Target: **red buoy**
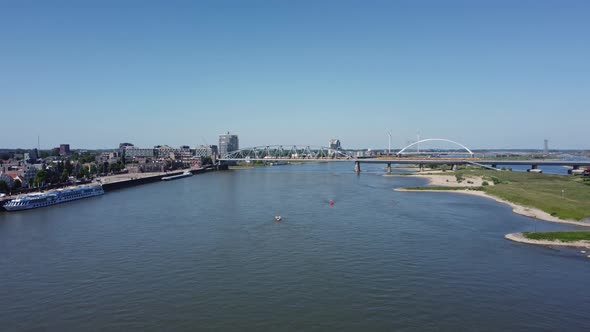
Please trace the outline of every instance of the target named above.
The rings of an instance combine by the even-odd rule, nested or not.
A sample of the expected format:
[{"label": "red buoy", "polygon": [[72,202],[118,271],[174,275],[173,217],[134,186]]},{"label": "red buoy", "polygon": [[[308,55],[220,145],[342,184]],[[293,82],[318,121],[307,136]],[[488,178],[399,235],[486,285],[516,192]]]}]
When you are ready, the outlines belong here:
[{"label": "red buoy", "polygon": [[334,205],[334,201],[332,200],[329,201],[330,206],[333,206]]}]

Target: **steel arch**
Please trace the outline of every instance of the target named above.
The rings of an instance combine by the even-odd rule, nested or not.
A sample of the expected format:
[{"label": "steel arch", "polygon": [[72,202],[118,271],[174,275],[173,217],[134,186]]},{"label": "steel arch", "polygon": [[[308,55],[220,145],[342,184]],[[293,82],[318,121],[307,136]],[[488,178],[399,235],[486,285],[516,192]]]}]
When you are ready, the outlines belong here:
[{"label": "steel arch", "polygon": [[420,143],[432,141],[442,141],[451,143],[456,145],[459,146],[464,149],[472,156],[475,154],[468,148],[464,145],[460,143],[451,140],[445,139],[436,138],[432,138],[430,139],[425,139],[417,141],[405,147],[398,152],[397,155],[401,155],[405,150],[411,147]]}]

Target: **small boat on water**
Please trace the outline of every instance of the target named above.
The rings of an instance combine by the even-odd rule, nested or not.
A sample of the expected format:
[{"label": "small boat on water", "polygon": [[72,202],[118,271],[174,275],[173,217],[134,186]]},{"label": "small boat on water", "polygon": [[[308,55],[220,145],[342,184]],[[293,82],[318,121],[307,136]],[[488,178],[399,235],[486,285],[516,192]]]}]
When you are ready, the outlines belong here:
[{"label": "small boat on water", "polygon": [[279,222],[280,221],[282,220],[282,217],[280,216],[275,216],[275,221]]},{"label": "small boat on water", "polygon": [[166,176],[161,178],[161,180],[166,181],[182,178],[191,176],[193,175],[190,171],[186,171],[181,174],[170,176]]}]

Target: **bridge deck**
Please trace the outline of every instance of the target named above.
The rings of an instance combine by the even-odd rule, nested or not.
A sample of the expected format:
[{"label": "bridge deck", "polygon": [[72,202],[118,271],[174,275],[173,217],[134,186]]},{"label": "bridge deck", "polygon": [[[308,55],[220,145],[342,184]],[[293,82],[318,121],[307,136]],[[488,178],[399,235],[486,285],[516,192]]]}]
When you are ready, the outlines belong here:
[{"label": "bridge deck", "polygon": [[377,164],[434,164],[438,165],[447,164],[452,165],[479,164],[488,166],[495,165],[526,165],[549,166],[586,166],[590,167],[590,161],[553,160],[489,160],[467,159],[431,159],[427,158],[423,159],[411,159],[407,158],[387,159],[357,159],[353,158],[345,159],[332,159],[328,158],[322,159],[300,159],[278,158],[252,159],[219,159],[219,161],[260,161],[273,162],[277,161],[294,162],[353,162]]}]

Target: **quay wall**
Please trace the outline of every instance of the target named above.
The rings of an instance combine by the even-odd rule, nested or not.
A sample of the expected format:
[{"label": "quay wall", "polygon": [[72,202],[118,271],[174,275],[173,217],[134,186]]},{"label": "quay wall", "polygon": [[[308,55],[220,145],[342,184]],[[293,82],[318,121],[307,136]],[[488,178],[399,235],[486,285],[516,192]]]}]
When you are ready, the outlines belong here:
[{"label": "quay wall", "polygon": [[[161,181],[162,177],[172,176],[177,175],[181,175],[185,170],[180,171],[172,172],[165,174],[160,174],[141,178],[129,179],[124,180],[116,182],[108,183],[103,183],[103,189],[107,192],[114,190],[135,186],[145,184]],[[216,170],[217,169],[210,168],[208,169],[195,169],[189,171],[194,175]]]}]

